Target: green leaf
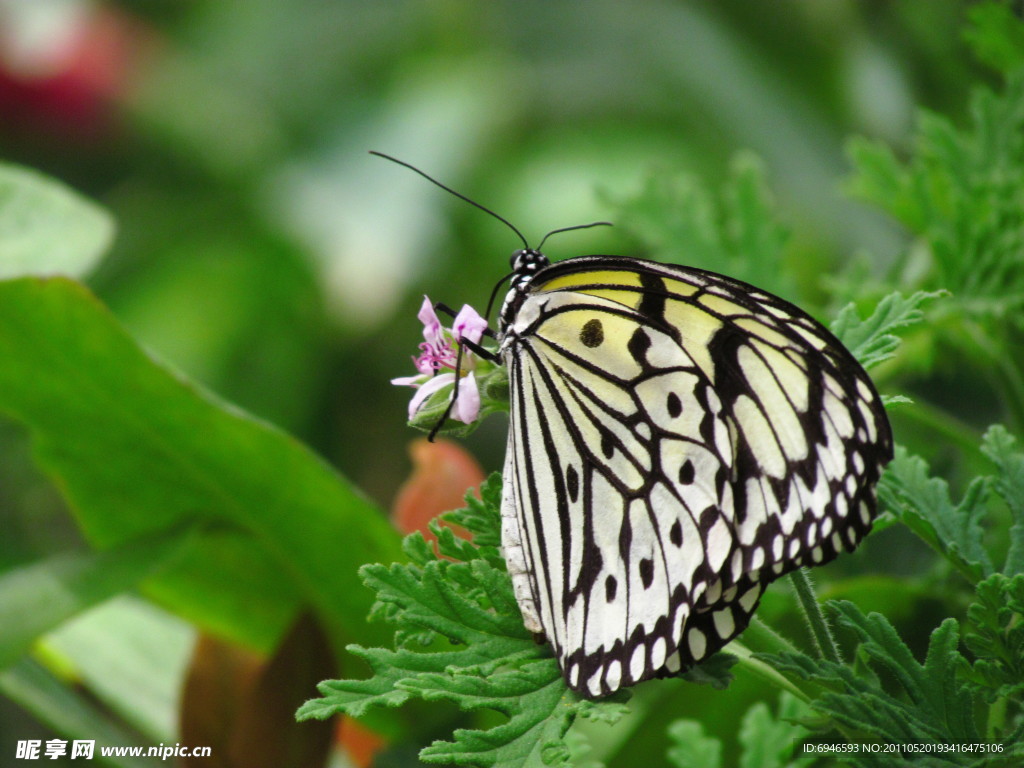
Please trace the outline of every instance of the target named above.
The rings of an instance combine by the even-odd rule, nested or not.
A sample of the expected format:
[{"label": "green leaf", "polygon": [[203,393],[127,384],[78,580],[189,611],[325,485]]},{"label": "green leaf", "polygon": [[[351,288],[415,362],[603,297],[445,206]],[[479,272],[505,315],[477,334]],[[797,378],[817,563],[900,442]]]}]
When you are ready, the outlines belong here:
[{"label": "green leaf", "polygon": [[101,757],[100,746],[128,746],[140,744],[138,734],[112,722],[92,701],[61,683],[34,661],[22,659],[9,668],[0,672],[0,692],[61,734],[65,739],[95,740],[94,759],[100,764],[129,768],[152,768],[153,758],[123,757]]},{"label": "green leaf", "polygon": [[[493,514],[493,510],[500,509],[502,489],[502,473],[492,473],[488,479],[480,488],[481,497],[477,498],[473,493],[467,493],[465,497],[466,507],[443,514],[442,520],[462,527],[472,535],[472,545],[480,550],[487,548],[501,548],[501,517]],[[504,560],[491,563],[497,567],[503,567]]]},{"label": "green leaf", "polygon": [[729,653],[719,651],[697,665],[690,668],[678,676],[690,683],[708,685],[717,690],[725,690],[732,681],[734,676],[731,669],[738,661],[737,657]]},{"label": "green leaf", "polygon": [[724,273],[786,297],[795,298],[796,290],[791,280],[791,271],[783,268],[783,253],[789,238],[788,233],[778,222],[773,201],[765,180],[764,164],[754,154],[743,152],[733,158],[729,175],[717,196],[696,176],[678,173],[670,169],[651,174],[641,192],[631,199],[613,201],[619,210],[618,219],[624,222],[624,228],[641,241],[644,250],[660,261],[700,267]]},{"label": "green leaf", "polygon": [[778,717],[774,716],[766,703],[760,702],[752,706],[745,714],[740,727],[739,740],[743,748],[739,768],[782,768],[809,765],[814,761],[814,757],[795,757],[798,745],[810,732],[796,720],[809,717],[811,710],[797,698],[784,691],[779,696]]},{"label": "green leaf", "polygon": [[899,292],[894,292],[883,298],[869,317],[861,321],[854,305],[850,304],[843,308],[831,324],[830,329],[864,367],[868,369],[894,356],[901,340],[892,332],[922,321],[923,315],[920,306],[924,301],[948,294],[943,291],[932,292],[919,291],[907,298]]},{"label": "green leaf", "polygon": [[976,600],[967,610],[967,629],[964,636],[964,643],[977,659],[970,666],[970,678],[975,689],[990,703],[1000,698],[1024,698],[1024,574],[1018,574],[1011,579],[1001,574],[996,574],[977,585]]},{"label": "green leaf", "polygon": [[[909,648],[884,616],[874,613],[864,616],[854,604],[843,600],[825,604],[840,625],[853,632],[859,640],[858,657],[881,673],[877,676],[859,674],[850,666],[821,659],[814,659],[800,652],[759,656],[784,673],[815,683],[821,690],[821,695],[809,702],[812,708],[834,720],[850,738],[903,742],[932,743],[972,742],[978,739],[971,689],[956,675],[964,660],[957,650],[958,634],[956,620],[946,619],[931,635],[924,664],[917,662]],[[883,678],[888,681],[884,688],[879,680]]]},{"label": "green leaf", "polygon": [[[100,548],[116,547],[185,521],[201,521],[221,528],[186,548],[180,564],[152,581],[154,592],[183,613],[249,642],[267,642],[285,626],[259,626],[264,599],[281,601],[273,606],[275,620],[287,622],[301,600],[314,604],[335,637],[352,636],[354,616],[365,615],[372,599],[359,583],[355,570],[364,561],[399,557],[399,541],[384,516],[316,456],[285,434],[226,405],[152,359],[126,333],[104,307],[83,286],[64,278],[25,278],[0,284],[0,409],[28,426],[39,463],[56,479],[89,539]],[[220,607],[226,602],[250,608],[236,611],[227,627]],[[375,626],[363,631],[371,639],[380,633]]]},{"label": "green leaf", "polygon": [[671,744],[667,754],[669,762],[676,768],[722,768],[722,744],[717,738],[705,736],[702,724],[692,720],[677,720],[670,724],[668,733]]},{"label": "green leaf", "polygon": [[128,723],[154,742],[174,742],[179,730],[181,686],[194,651],[196,636],[194,628],[179,618],[131,595],[122,595],[102,604],[66,623],[43,640],[41,647],[50,659],[59,660],[59,668],[68,667],[73,671],[74,680]]},{"label": "green leaf", "polygon": [[964,31],[964,37],[970,45],[978,59],[998,70],[1007,72],[1024,65],[1024,25],[1007,2],[984,2],[967,9],[967,15],[971,25]]},{"label": "green leaf", "polygon": [[914,151],[906,163],[899,161],[891,149],[881,143],[855,139],[847,147],[855,173],[848,187],[852,194],[882,207],[920,238],[926,270],[912,269],[916,285],[953,290],[955,304],[968,316],[988,321],[993,328],[1010,323],[1021,328],[1024,303],[1024,275],[1021,245],[1024,240],[1024,70],[1018,69],[1008,75],[1004,89],[998,94],[979,88],[973,92],[970,125],[960,130],[947,118],[925,112],[919,115]]},{"label": "green leaf", "polygon": [[955,505],[951,501],[948,485],[945,480],[929,476],[928,464],[920,457],[910,456],[902,446],[897,446],[894,459],[887,467],[878,488],[879,497],[898,518],[974,584],[992,572],[993,568],[983,542],[984,532],[980,522],[986,511],[987,479],[979,477],[972,481],[960,502]]},{"label": "green leaf", "polygon": [[4,629],[0,637],[0,668],[7,667],[25,653],[37,638],[79,613],[119,593],[133,588],[143,579],[167,564],[181,550],[184,539],[182,529],[159,533],[126,543],[108,551],[57,555],[46,560],[17,568],[0,575],[0,624]]},{"label": "green leaf", "polygon": [[1011,525],[1009,531],[1009,545],[1003,570],[1008,576],[1024,572],[1024,452],[1017,449],[1017,441],[1002,425],[993,425],[983,436],[981,450],[989,459],[997,465],[998,472],[993,481],[993,488],[1003,499],[1011,513]]},{"label": "green leaf", "polygon": [[113,221],[105,211],[61,183],[29,169],[0,162],[0,279],[26,275],[54,275],[83,276],[91,270],[110,245],[114,231]]},{"label": "green leaf", "polygon": [[569,759],[569,747],[562,739],[580,710],[581,700],[565,687],[555,659],[541,659],[507,672],[492,673],[485,678],[476,673],[425,674],[403,683],[402,687],[429,701],[438,700],[451,702],[466,710],[487,709],[498,711],[509,718],[508,722],[485,731],[457,729],[452,742],[438,741],[421,751],[420,756],[424,762],[462,765],[517,766],[561,765]]},{"label": "green leaf", "polygon": [[[508,721],[487,730],[456,730],[452,742],[436,742],[419,753],[423,761],[476,766],[524,766],[562,765],[569,759],[570,748],[563,737],[577,716],[613,722],[622,716],[625,694],[596,702],[582,700],[566,686],[548,646],[539,645],[525,628],[504,564],[492,562],[496,549],[492,543],[480,548],[460,538],[450,528],[439,548],[461,562],[437,559],[416,534],[406,538],[406,550],[415,554],[415,564],[367,565],[361,571],[364,581],[378,596],[372,615],[395,626],[395,650],[350,646],[348,650],[368,663],[373,676],[364,680],[326,681],[318,687],[323,698],[307,702],[297,713],[298,719],[325,718],[340,712],[359,718],[372,707],[396,707],[412,699],[449,702],[466,711],[485,709],[502,713]],[[445,519],[473,532],[486,542],[493,542],[500,529],[501,477],[495,473],[481,488],[481,501],[467,495],[467,509],[445,515]]]}]

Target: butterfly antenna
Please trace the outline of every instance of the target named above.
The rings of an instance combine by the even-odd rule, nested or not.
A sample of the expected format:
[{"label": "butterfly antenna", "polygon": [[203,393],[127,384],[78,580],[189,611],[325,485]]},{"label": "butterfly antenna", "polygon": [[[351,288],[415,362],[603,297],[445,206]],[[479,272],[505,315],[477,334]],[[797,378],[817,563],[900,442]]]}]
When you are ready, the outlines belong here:
[{"label": "butterfly antenna", "polygon": [[547,239],[552,235],[565,232],[590,228],[600,226],[614,226],[612,222],[602,221],[598,221],[587,224],[570,226],[553,230],[547,233],[536,247],[536,250],[540,250]]},{"label": "butterfly antenna", "polygon": [[428,175],[423,171],[408,163],[383,153],[371,150],[369,153],[410,169],[435,185],[497,219],[506,225],[521,239],[525,249],[529,248],[527,240],[517,228],[506,219],[493,211],[467,197]]}]

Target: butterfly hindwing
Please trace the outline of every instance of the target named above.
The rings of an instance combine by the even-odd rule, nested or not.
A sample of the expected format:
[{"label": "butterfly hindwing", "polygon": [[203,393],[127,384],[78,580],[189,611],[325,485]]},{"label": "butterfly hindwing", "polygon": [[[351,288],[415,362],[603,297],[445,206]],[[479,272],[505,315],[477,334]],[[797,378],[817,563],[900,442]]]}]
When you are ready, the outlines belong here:
[{"label": "butterfly hindwing", "polygon": [[826,562],[840,549],[852,549],[869,528],[875,507],[873,485],[891,453],[891,439],[880,403],[867,375],[830,333],[793,305],[740,282],[702,271],[618,257],[580,257],[539,271],[503,337],[502,353],[509,370],[512,401],[504,512],[506,555],[527,626],[542,629],[552,643],[570,686],[586,695],[601,695],[654,676],[675,672],[705,658],[743,630],[767,582],[800,565]]}]

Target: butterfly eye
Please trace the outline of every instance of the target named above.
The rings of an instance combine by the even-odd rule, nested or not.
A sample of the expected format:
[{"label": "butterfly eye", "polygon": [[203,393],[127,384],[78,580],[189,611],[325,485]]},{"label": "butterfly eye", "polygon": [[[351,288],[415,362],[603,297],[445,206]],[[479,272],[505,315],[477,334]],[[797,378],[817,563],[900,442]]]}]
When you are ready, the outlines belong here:
[{"label": "butterfly eye", "polygon": [[521,272],[528,256],[528,251],[521,249],[514,251],[510,257],[510,267],[515,272]]}]

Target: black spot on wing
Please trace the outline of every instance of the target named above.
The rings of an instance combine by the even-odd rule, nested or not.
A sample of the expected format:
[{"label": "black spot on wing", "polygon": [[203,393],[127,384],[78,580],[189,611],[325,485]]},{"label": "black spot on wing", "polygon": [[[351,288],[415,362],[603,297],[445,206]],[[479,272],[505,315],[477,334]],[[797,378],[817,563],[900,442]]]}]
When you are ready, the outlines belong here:
[{"label": "black spot on wing", "polygon": [[639,571],[642,583],[645,589],[649,588],[653,582],[654,571],[652,559],[644,558],[639,561]]},{"label": "black spot on wing", "polygon": [[606,578],[605,585],[606,601],[609,603],[614,602],[617,591],[617,581],[615,577],[610,575]]},{"label": "black spot on wing", "polygon": [[670,417],[677,418],[681,415],[683,410],[682,403],[678,395],[674,392],[669,392],[666,399],[666,407]]},{"label": "black spot on wing", "polygon": [[579,488],[579,477],[575,468],[571,465],[569,465],[566,470],[566,484],[570,500],[574,503],[578,500]]},{"label": "black spot on wing", "polygon": [[600,346],[604,340],[604,333],[602,324],[600,319],[594,318],[585,322],[580,331],[579,337],[582,344],[589,348],[594,348]]},{"label": "black spot on wing", "polygon": [[677,547],[682,546],[682,530],[680,521],[676,519],[670,529],[670,539],[673,545]]},{"label": "black spot on wing", "polygon": [[642,367],[646,368],[648,365],[646,358],[646,354],[651,345],[651,340],[647,333],[643,327],[637,327],[633,333],[627,345],[627,348],[634,360]]}]

